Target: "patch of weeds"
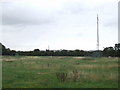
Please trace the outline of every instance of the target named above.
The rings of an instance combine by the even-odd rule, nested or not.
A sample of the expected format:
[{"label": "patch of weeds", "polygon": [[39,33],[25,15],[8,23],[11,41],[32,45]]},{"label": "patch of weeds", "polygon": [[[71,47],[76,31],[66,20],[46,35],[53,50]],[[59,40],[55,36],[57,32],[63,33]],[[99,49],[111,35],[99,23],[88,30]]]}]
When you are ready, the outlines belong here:
[{"label": "patch of weeds", "polygon": [[77,70],[73,70],[72,73],[69,74],[69,75],[66,73],[62,72],[56,73],[56,76],[58,80],[62,82],[66,81],[70,81],[73,82],[71,81],[75,82],[78,81],[79,77],[79,72]]},{"label": "patch of weeds", "polygon": [[81,60],[95,60],[95,58],[89,57],[88,58],[84,58]]},{"label": "patch of weeds", "polygon": [[61,71],[60,73],[56,73],[57,79],[62,82],[66,81],[67,77],[67,73],[62,72],[64,73],[62,73]]},{"label": "patch of weeds", "polygon": [[76,82],[78,80],[79,76],[79,72],[77,70],[73,70],[72,75],[72,77],[71,77],[74,82]]}]

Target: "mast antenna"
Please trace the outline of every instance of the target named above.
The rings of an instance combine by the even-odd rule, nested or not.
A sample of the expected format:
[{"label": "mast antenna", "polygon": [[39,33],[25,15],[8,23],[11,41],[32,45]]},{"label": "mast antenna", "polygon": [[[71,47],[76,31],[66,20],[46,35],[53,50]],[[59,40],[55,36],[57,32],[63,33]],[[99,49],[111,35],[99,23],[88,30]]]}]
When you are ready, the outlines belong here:
[{"label": "mast antenna", "polygon": [[48,50],[50,50],[50,46],[48,44]]},{"label": "mast antenna", "polygon": [[97,13],[97,50],[99,50],[99,18]]}]

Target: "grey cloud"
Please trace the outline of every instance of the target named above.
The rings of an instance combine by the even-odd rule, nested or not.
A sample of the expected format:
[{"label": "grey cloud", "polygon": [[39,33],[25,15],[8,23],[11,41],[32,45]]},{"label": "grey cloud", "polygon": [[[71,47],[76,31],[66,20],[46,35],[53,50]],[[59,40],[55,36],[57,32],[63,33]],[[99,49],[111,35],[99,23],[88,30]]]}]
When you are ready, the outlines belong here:
[{"label": "grey cloud", "polygon": [[68,14],[66,13],[73,14],[78,14],[84,11],[85,8],[83,4],[79,2],[66,2],[65,4],[64,2],[63,9],[64,13],[65,13]]},{"label": "grey cloud", "polygon": [[120,2],[119,0],[118,7],[118,43],[120,43]]},{"label": "grey cloud", "polygon": [[28,15],[28,17],[25,15],[17,15],[13,13],[10,15],[11,14],[7,15],[3,14],[2,20],[2,24],[5,25],[19,24],[24,24],[31,25],[31,24],[33,25],[38,24],[42,24],[49,23],[53,20],[51,20],[47,18],[41,18],[33,17],[34,15],[30,17]]},{"label": "grey cloud", "polygon": [[117,21],[113,21],[115,20],[111,21],[110,21],[104,24],[105,27],[116,27],[117,29]]},{"label": "grey cloud", "polygon": [[[61,49],[58,47],[61,47],[61,42],[64,48],[69,46],[65,46],[69,44],[69,45],[74,46],[69,48],[73,49],[71,48],[76,48],[76,46],[80,47],[81,43],[79,42],[87,42],[91,41],[91,47],[93,43],[97,43],[96,42],[91,40],[95,40],[96,36],[96,18],[97,12],[99,12],[100,20],[100,28],[102,28],[101,25],[104,28],[99,30],[104,33],[101,33],[107,36],[108,35],[107,30],[109,30],[109,28],[108,27],[106,31],[103,31],[109,26],[114,27],[116,27],[111,25],[116,25],[115,14],[118,13],[114,11],[114,6],[108,5],[107,4],[102,6],[94,5],[96,6],[90,7],[90,8],[85,5],[87,2],[83,4],[84,3],[79,2],[80,0],[73,1],[69,0],[65,3],[64,2],[58,7],[54,9],[55,8],[49,8],[49,4],[46,8],[46,4],[44,7],[36,7],[33,0],[33,7],[26,2],[19,5],[19,3],[15,4],[14,0],[10,0],[10,1],[14,1],[9,3],[5,3],[3,6],[3,11],[2,15],[3,15],[2,19],[3,25],[3,43],[5,43],[9,45],[13,48],[15,48],[14,46],[16,45],[16,49],[21,48],[25,48],[28,50],[32,47],[26,47],[29,43],[29,45],[34,44],[32,48],[40,47],[38,48],[46,49],[44,47],[45,45],[49,45],[52,43],[56,48],[54,49]],[[103,39],[104,42],[109,41],[112,43],[116,42],[115,38],[116,34],[116,31],[114,35],[112,38],[109,38]],[[109,17],[113,16],[113,18],[111,19],[107,18],[109,15]],[[111,32],[114,32],[114,28],[111,28]],[[86,48],[85,44],[80,48]],[[110,37],[114,33],[109,33]],[[74,44],[71,42],[75,42]],[[103,46],[106,44],[105,42]],[[82,1],[84,2],[85,1],[81,0]],[[91,48],[90,48],[88,49],[93,49]]]},{"label": "grey cloud", "polygon": [[74,3],[69,3],[69,4],[65,6],[65,9],[69,11],[73,14],[77,14],[82,12],[84,9],[83,5],[80,3],[76,3],[78,2]]},{"label": "grey cloud", "polygon": [[83,33],[78,33],[76,34],[78,37],[82,37],[83,35]]},{"label": "grey cloud", "polygon": [[33,10],[29,8],[29,9],[26,7],[18,6],[14,6],[14,5],[10,3],[11,4],[7,3],[9,4],[5,4],[2,8],[3,8],[2,17],[2,24],[5,25],[20,24],[26,24],[31,25],[32,23],[32,25],[51,23],[53,21],[53,17],[49,15],[48,15],[45,13],[38,11]]}]

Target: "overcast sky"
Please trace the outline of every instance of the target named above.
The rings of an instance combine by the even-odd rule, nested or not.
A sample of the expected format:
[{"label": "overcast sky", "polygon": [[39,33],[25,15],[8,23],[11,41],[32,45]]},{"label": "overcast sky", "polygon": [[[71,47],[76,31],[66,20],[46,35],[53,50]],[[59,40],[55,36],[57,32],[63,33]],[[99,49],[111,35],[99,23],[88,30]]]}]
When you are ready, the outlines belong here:
[{"label": "overcast sky", "polygon": [[33,50],[37,48],[41,50],[46,50],[49,44],[49,46],[51,50],[55,50],[64,49],[73,50],[77,49],[84,50],[96,50],[97,40],[97,13],[99,16],[99,23],[100,45],[100,49],[103,50],[103,47],[114,46],[114,44],[118,43],[118,1],[120,0],[3,0],[1,1],[0,2],[0,6],[3,6],[0,10],[2,13],[0,16],[2,20],[1,27],[2,25],[1,32],[1,38],[2,36],[1,42],[8,48],[15,50]]}]

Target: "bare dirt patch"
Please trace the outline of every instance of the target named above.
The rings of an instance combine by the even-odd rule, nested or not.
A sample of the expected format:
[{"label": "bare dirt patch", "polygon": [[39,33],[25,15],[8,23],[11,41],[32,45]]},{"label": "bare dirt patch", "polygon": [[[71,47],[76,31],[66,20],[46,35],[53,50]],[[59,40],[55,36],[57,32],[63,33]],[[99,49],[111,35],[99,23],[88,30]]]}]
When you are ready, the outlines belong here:
[{"label": "bare dirt patch", "polygon": [[37,73],[37,75],[40,75],[47,74],[49,73]]},{"label": "bare dirt patch", "polygon": [[84,57],[72,57],[76,59],[82,59],[86,57]]},{"label": "bare dirt patch", "polygon": [[12,62],[16,60],[14,59],[6,59],[2,61],[8,62]]}]

